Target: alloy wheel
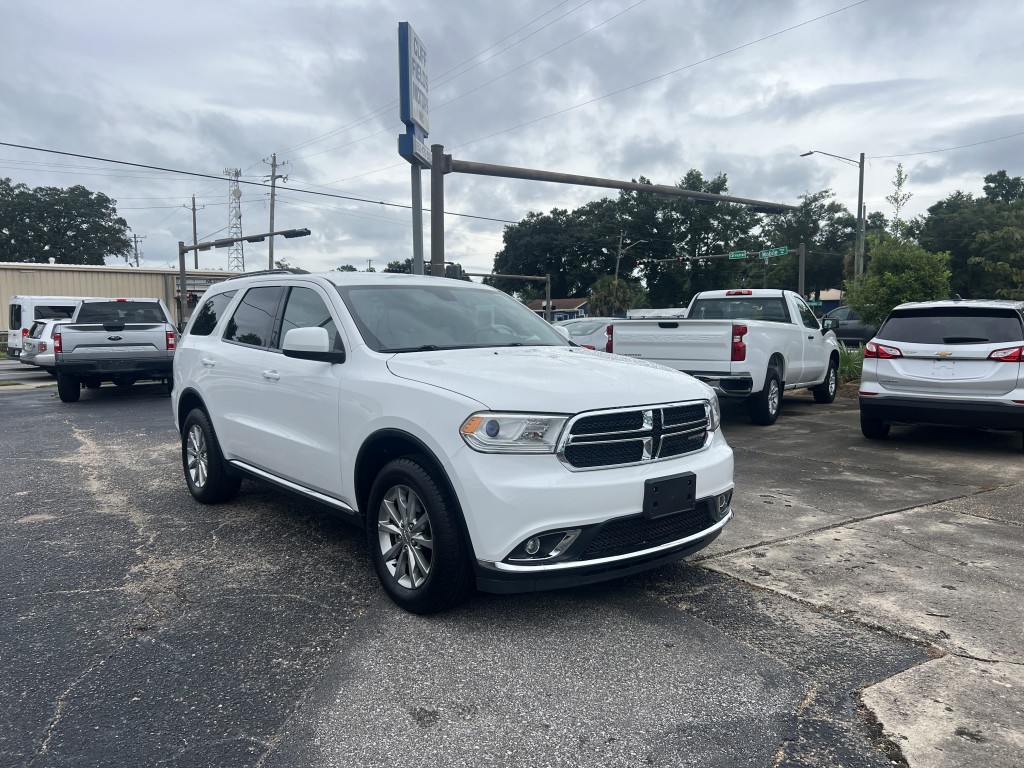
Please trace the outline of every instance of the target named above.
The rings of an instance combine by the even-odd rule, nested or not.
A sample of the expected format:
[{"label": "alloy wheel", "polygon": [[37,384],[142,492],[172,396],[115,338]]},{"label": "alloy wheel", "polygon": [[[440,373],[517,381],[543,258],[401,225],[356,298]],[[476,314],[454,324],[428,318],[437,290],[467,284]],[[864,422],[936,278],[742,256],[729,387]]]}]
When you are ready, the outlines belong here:
[{"label": "alloy wheel", "polygon": [[204,433],[199,424],[193,424],[189,431],[186,450],[187,456],[187,467],[191,481],[196,488],[201,489],[205,486],[208,477],[209,465],[208,449]]},{"label": "alloy wheel", "polygon": [[419,496],[410,486],[396,485],[389,490],[382,499],[378,515],[378,541],[383,561],[395,582],[408,589],[416,589],[425,582],[430,572],[433,560],[433,540],[428,510]]}]

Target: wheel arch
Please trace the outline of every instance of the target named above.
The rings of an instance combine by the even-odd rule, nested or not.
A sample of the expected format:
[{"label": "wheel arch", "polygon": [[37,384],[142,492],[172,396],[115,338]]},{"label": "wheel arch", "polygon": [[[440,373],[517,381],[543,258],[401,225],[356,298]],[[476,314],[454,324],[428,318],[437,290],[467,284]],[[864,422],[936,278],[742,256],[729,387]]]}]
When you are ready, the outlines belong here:
[{"label": "wheel arch", "polygon": [[356,503],[368,525],[372,517],[369,507],[369,497],[374,482],[381,469],[392,460],[403,457],[416,458],[424,462],[424,469],[429,470],[440,483],[457,510],[458,524],[465,543],[472,553],[472,544],[461,503],[447,472],[432,450],[419,438],[401,430],[389,428],[381,430],[368,436],[359,449],[354,468]]},{"label": "wheel arch", "polygon": [[209,412],[202,398],[194,389],[188,388],[181,395],[178,400],[177,417],[177,427],[180,435],[188,415],[193,409],[198,408],[202,410],[209,418]]}]

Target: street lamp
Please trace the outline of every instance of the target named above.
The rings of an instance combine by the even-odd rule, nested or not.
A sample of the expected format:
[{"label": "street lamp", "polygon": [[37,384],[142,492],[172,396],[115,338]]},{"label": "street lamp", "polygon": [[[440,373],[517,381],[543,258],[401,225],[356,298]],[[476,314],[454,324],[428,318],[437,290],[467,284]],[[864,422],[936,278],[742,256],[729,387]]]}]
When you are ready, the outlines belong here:
[{"label": "street lamp", "polygon": [[863,207],[863,197],[865,157],[864,153],[860,153],[859,162],[845,157],[818,150],[811,150],[799,156],[805,157],[815,154],[823,154],[859,167],[859,176],[855,254],[854,277],[858,277],[864,272],[864,254],[865,222]]},{"label": "street lamp", "polygon": [[620,232],[616,261],[615,276],[615,282],[617,285],[620,261],[623,254],[631,248],[642,243],[649,242],[645,240],[639,240],[632,243],[624,248],[622,246],[622,241],[624,233]]}]

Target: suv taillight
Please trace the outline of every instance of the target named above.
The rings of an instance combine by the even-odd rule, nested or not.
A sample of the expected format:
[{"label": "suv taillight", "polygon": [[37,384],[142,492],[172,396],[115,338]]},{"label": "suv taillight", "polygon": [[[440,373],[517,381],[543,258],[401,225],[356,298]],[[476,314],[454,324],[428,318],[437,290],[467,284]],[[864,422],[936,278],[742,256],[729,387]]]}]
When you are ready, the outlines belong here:
[{"label": "suv taillight", "polygon": [[1024,347],[1012,347],[993,351],[988,357],[989,359],[1001,362],[1006,362],[1017,363],[1024,362]]},{"label": "suv taillight", "polygon": [[28,335],[29,331],[29,329],[28,328],[22,328],[21,334],[23,342]]},{"label": "suv taillight", "polygon": [[744,335],[748,332],[748,327],[744,325],[734,324],[732,330],[731,361],[736,362],[741,361],[745,361],[746,349],[743,339]]},{"label": "suv taillight", "polygon": [[54,353],[62,353],[62,341],[60,332],[55,332],[52,337],[53,341],[53,345]]},{"label": "suv taillight", "polygon": [[176,349],[176,332],[169,330],[166,333],[166,350],[172,351]]},{"label": "suv taillight", "polygon": [[864,359],[873,358],[882,359],[903,358],[901,350],[895,347],[874,343],[876,342],[869,342],[865,345],[864,354]]},{"label": "suv taillight", "polygon": [[606,329],[606,333],[607,339],[605,347],[605,351],[608,353],[613,353],[613,325],[608,325]]}]

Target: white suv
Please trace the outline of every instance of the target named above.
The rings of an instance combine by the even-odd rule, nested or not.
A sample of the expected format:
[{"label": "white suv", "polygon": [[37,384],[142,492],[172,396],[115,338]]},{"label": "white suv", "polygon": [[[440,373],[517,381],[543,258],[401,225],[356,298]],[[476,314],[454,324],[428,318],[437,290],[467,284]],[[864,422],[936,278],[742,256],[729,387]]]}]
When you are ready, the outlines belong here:
[{"label": "white suv", "polygon": [[463,598],[473,587],[492,592],[528,591],[598,582],[677,560],[713,542],[732,515],[733,454],[721,433],[718,401],[709,387],[678,371],[576,347],[541,318],[504,293],[466,281],[393,274],[355,273],[312,274],[275,271],[231,278],[210,288],[184,331],[175,356],[172,400],[186,482],[193,496],[204,504],[225,501],[236,493],[243,475],[271,482],[337,509],[365,528],[373,563],[387,594],[402,607],[419,614],[441,610]]},{"label": "white suv", "polygon": [[874,338],[865,345],[859,397],[861,427],[866,438],[877,439],[887,437],[892,423],[926,423],[996,429],[1024,430],[1024,302],[989,300],[949,300],[903,304],[893,309]]}]

